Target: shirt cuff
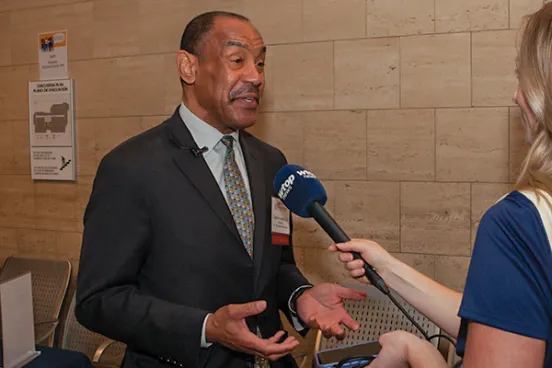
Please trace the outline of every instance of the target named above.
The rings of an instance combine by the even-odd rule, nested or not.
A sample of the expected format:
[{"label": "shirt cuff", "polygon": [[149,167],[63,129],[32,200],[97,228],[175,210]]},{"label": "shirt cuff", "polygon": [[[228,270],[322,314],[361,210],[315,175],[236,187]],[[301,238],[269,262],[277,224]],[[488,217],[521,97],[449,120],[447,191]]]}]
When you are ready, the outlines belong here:
[{"label": "shirt cuff", "polygon": [[208,318],[211,314],[210,312],[205,318],[203,323],[201,337],[201,348],[207,348],[211,346],[213,344],[206,341],[205,329],[206,331],[206,325]]},{"label": "shirt cuff", "polygon": [[302,322],[298,316],[297,311],[294,311],[291,306],[291,302],[298,291],[302,290],[303,289],[312,288],[312,285],[304,285],[299,287],[291,294],[291,295],[288,301],[288,308],[290,312],[291,317],[293,326],[298,332],[302,331],[307,328],[306,327],[304,323]]}]

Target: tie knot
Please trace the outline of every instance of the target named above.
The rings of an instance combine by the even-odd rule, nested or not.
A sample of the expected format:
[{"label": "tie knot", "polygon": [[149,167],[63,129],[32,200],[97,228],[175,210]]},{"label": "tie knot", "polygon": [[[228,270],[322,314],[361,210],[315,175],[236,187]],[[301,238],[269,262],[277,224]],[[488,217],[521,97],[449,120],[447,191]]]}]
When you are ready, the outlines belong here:
[{"label": "tie knot", "polygon": [[232,148],[233,146],[234,139],[233,137],[229,135],[224,135],[221,140],[224,145],[228,148]]}]

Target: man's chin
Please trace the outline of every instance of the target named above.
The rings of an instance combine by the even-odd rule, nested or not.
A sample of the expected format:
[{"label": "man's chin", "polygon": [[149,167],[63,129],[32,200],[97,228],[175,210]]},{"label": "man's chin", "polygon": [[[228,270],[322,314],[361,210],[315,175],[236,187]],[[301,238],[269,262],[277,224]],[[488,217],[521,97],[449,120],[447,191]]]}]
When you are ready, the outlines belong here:
[{"label": "man's chin", "polygon": [[258,115],[256,111],[254,112],[256,113],[244,114],[235,114],[232,120],[232,128],[237,130],[241,129],[245,129],[254,125],[258,119]]},{"label": "man's chin", "polygon": [[232,129],[237,130],[243,130],[249,128],[255,124],[256,122],[256,120],[249,121],[249,120],[247,121],[242,121],[234,122],[232,126]]}]

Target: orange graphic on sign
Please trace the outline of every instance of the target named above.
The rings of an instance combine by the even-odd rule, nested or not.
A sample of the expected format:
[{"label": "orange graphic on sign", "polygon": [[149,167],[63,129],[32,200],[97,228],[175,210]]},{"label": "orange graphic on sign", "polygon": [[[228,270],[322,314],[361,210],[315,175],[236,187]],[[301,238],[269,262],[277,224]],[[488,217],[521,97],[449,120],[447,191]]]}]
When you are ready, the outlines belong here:
[{"label": "orange graphic on sign", "polygon": [[63,47],[67,45],[67,31],[61,31],[59,32],[55,32],[45,33],[39,34],[38,41],[39,45],[39,49],[44,52],[48,52],[52,51],[57,47]]}]

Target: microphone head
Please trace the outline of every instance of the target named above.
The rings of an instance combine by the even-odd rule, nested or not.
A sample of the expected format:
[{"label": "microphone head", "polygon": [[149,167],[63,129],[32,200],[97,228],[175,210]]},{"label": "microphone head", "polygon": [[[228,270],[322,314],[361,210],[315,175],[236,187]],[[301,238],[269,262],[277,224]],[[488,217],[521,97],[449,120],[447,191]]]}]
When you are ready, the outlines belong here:
[{"label": "microphone head", "polygon": [[289,210],[299,216],[305,218],[312,217],[308,211],[309,206],[315,201],[323,205],[327,202],[327,195],[323,186],[316,176],[307,170],[297,165],[288,164],[282,167],[276,175],[274,182],[274,188],[278,196]]}]

